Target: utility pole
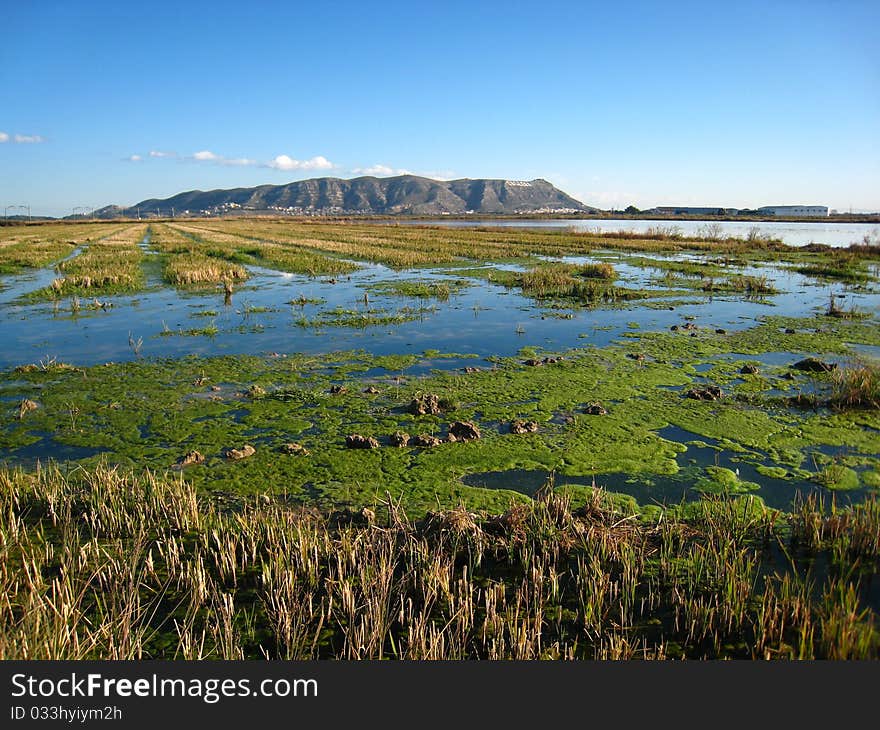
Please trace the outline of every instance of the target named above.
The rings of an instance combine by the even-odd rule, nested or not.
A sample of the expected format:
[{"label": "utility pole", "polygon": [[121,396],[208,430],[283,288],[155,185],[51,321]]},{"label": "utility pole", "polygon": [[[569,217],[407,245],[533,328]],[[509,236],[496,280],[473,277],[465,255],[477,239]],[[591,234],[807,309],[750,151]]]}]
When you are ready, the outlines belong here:
[{"label": "utility pole", "polygon": [[5,217],[8,222],[8,211],[10,208],[14,208],[17,206],[13,205],[7,205],[5,211]]}]

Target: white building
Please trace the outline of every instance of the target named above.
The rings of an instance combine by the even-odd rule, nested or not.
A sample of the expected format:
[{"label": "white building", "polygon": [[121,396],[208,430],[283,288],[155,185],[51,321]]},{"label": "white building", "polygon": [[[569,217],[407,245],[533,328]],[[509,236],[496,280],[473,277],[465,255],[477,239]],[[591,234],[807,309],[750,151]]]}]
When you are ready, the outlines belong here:
[{"label": "white building", "polygon": [[792,217],[828,217],[828,206],[814,206],[790,205],[788,206],[765,206],[758,209],[759,213],[770,215]]}]

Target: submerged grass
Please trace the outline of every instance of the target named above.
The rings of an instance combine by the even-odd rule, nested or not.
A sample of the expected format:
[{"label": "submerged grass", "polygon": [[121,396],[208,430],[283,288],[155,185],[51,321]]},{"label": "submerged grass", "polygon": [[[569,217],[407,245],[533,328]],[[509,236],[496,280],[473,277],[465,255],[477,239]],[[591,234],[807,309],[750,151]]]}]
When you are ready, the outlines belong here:
[{"label": "submerged grass", "polygon": [[371,284],[367,286],[368,292],[387,296],[395,296],[426,299],[438,299],[442,301],[448,300],[451,295],[468,287],[472,284],[466,279],[422,280],[402,280],[398,279]]}]

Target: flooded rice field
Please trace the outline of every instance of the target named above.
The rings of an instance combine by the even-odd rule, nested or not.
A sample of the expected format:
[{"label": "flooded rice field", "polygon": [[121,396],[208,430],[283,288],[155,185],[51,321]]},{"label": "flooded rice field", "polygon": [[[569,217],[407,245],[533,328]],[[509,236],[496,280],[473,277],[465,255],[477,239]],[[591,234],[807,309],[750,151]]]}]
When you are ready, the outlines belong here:
[{"label": "flooded rice field", "polygon": [[[880,421],[876,404],[880,305],[877,253],[791,252],[782,247],[570,237],[561,234],[462,232],[383,231],[382,227],[250,225],[238,221],[228,224],[141,224],[73,243],[43,265],[19,266],[0,277],[1,454],[6,465],[33,469],[47,460],[179,471],[205,489],[234,492],[276,491],[306,503],[364,505],[389,492],[414,509],[463,503],[474,509],[501,509],[550,485],[580,498],[600,486],[646,512],[718,494],[752,495],[773,509],[790,510],[798,494],[844,503],[860,502],[880,488]],[[858,377],[866,387],[852,395]]]}]

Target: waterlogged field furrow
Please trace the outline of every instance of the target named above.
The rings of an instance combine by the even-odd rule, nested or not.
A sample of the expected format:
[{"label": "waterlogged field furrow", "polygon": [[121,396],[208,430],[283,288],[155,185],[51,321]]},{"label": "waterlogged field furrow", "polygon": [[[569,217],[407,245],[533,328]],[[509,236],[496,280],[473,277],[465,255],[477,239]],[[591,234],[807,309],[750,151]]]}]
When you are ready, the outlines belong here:
[{"label": "waterlogged field furrow", "polygon": [[142,266],[143,253],[138,244],[142,241],[148,229],[145,224],[118,228],[102,238],[94,239],[83,247],[82,253],[59,263],[56,268],[58,274],[49,287],[28,293],[27,298],[33,300],[58,299],[68,296],[91,296],[115,294],[122,292],[133,292],[143,287],[145,278]]},{"label": "waterlogged field furrow", "polygon": [[172,227],[178,232],[189,236],[200,246],[201,250],[212,256],[221,256],[243,263],[258,265],[268,268],[313,276],[349,273],[357,269],[357,265],[347,261],[319,254],[304,247],[295,248],[291,246],[245,236],[223,233],[197,226],[177,226]]},{"label": "waterlogged field furrow", "polygon": [[[399,267],[437,262],[437,256],[429,252],[388,246],[387,240],[378,237],[371,240],[354,241],[348,237],[337,234],[331,237],[321,237],[322,231],[315,228],[290,230],[286,228],[256,227],[241,230],[240,235],[257,240],[274,242],[315,257],[317,250],[338,256],[345,256],[373,261],[395,267]],[[217,228],[205,228],[215,235],[220,232]],[[452,261],[454,257],[446,256],[440,259],[445,262]]]},{"label": "waterlogged field furrow", "polygon": [[171,226],[163,224],[152,224],[150,228],[150,246],[163,255],[163,277],[166,282],[178,286],[225,283],[229,287],[248,278],[247,269],[242,265],[229,260],[235,255],[235,249],[222,250],[214,246],[210,247],[179,230]]},{"label": "waterlogged field furrow", "polygon": [[61,260],[75,251],[78,246],[109,235],[120,228],[119,224],[97,226],[86,229],[60,225],[32,227],[8,227],[0,230],[0,274],[15,274],[27,269],[40,268]]},{"label": "waterlogged field furrow", "polygon": [[[228,232],[238,235],[290,242],[302,246],[399,268],[432,264],[446,264],[462,258],[489,260],[519,259],[535,255],[551,256],[584,255],[607,249],[639,253],[648,251],[671,254],[686,252],[729,256],[746,255],[753,261],[779,262],[785,261],[801,267],[803,273],[854,281],[877,280],[877,269],[868,267],[867,262],[878,258],[878,246],[854,245],[847,248],[815,246],[802,249],[785,246],[781,242],[756,236],[748,240],[707,236],[691,238],[685,237],[671,227],[660,227],[643,234],[622,232],[610,233],[580,232],[569,230],[534,230],[433,228],[425,226],[381,225],[346,222],[317,222],[265,221],[261,219],[230,219],[198,224],[202,228],[219,233]],[[805,261],[810,263],[810,268],[803,267]]]}]

